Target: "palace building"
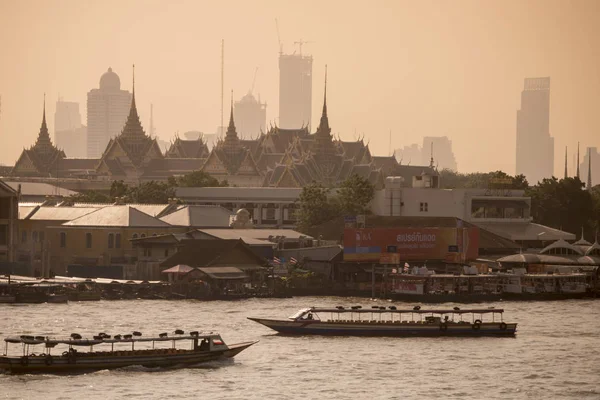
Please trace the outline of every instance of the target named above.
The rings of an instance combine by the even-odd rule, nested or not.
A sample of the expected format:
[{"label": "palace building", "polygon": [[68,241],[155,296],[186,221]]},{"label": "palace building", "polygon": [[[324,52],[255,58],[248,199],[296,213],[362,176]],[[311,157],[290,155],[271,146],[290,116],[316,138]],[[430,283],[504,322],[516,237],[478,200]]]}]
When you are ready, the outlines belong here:
[{"label": "palace building", "polygon": [[229,124],[225,134],[210,151],[202,136],[194,140],[186,140],[176,137],[163,155],[155,138],[146,134],[141,124],[136,105],[134,81],[129,114],[121,133],[111,139],[99,159],[71,159],[50,140],[45,118],[45,107],[41,128],[35,145],[23,151],[12,170],[12,177],[28,177],[87,180],[97,182],[120,180],[133,184],[150,181],[165,181],[172,176],[179,176],[200,170],[233,186],[244,187],[283,187],[300,188],[312,182],[317,182],[330,187],[336,186],[355,173],[380,188],[384,186],[384,177],[392,175],[399,176],[418,173],[437,174],[432,166],[401,166],[393,156],[385,157],[373,156],[363,139],[347,142],[332,136],[327,111],[326,90],[327,83],[325,78],[324,102],[320,122],[315,133],[311,134],[308,128],[286,129],[271,126],[266,133],[261,132],[257,138],[242,140],[239,136],[235,125],[232,99]]}]

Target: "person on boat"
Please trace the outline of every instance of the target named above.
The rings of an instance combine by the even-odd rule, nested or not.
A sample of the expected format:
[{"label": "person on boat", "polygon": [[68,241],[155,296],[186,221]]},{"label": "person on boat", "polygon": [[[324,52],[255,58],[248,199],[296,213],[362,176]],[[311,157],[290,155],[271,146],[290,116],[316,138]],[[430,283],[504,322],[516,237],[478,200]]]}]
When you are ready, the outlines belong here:
[{"label": "person on boat", "polygon": [[313,315],[314,314],[310,313],[307,315],[307,319],[309,320],[313,320]]}]

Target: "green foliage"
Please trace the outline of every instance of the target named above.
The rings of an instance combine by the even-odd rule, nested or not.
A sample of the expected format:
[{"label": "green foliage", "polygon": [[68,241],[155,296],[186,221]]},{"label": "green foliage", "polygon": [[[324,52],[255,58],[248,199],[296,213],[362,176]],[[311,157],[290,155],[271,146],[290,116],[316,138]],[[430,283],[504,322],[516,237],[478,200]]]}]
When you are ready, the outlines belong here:
[{"label": "green foliage", "polygon": [[328,198],[329,189],[317,183],[312,183],[304,187],[297,202],[297,223],[300,230],[305,230],[313,226],[318,225],[333,218],[337,215],[335,208]]},{"label": "green foliage", "polygon": [[336,195],[321,184],[313,183],[304,187],[297,202],[297,221],[299,230],[305,232],[312,227],[319,225],[341,215],[356,215],[369,213],[368,203],[373,199],[375,190],[373,186],[367,180],[356,175],[353,175],[342,183]]},{"label": "green foliage", "polygon": [[167,203],[169,199],[175,197],[175,188],[166,183],[153,181],[142,183],[130,189],[128,193],[127,199],[135,203],[143,203],[148,204],[152,203],[157,204],[162,204]]},{"label": "green foliage", "polygon": [[345,215],[357,215],[370,213],[368,206],[371,200],[373,199],[375,192],[374,186],[367,180],[355,174],[354,174],[342,183],[338,192],[338,200],[341,213]]},{"label": "green foliage", "polygon": [[208,174],[202,171],[195,171],[181,177],[170,177],[168,182],[171,186],[188,187],[225,187],[229,186],[227,181],[220,182],[215,178]]},{"label": "green foliage", "polygon": [[121,180],[112,182],[109,194],[93,191],[83,192],[73,196],[70,196],[69,200],[75,202],[100,203],[114,203],[118,198],[122,199],[125,203],[153,203],[158,204],[163,203],[167,203],[169,198],[175,197],[175,187],[225,187],[229,186],[227,181],[219,182],[217,179],[202,171],[195,171],[191,173],[180,177],[169,177],[167,182],[158,182],[154,181],[142,183],[136,186],[130,186]]},{"label": "green foliage", "polygon": [[110,196],[113,200],[114,199],[118,197],[123,197],[127,196],[131,189],[128,184],[123,183],[125,182],[121,180],[119,181],[113,181],[110,191]]},{"label": "green foliage", "polygon": [[600,206],[600,199],[589,191],[583,190],[585,185],[578,177],[559,180],[553,177],[549,179],[544,179],[527,192],[532,202],[532,216],[535,222],[576,234],[580,233],[582,228],[590,234],[597,227],[598,213]]},{"label": "green foliage", "polygon": [[111,203],[113,200],[107,195],[103,193],[95,191],[84,191],[86,192],[81,192],[77,194],[69,196],[68,200],[72,202],[81,203]]},{"label": "green foliage", "polygon": [[486,173],[470,173],[466,174],[460,173],[447,169],[443,169],[440,173],[441,188],[449,189],[452,188],[479,188],[486,189],[495,187],[505,189],[528,189],[528,183],[524,175],[511,176],[502,171],[498,171]]}]

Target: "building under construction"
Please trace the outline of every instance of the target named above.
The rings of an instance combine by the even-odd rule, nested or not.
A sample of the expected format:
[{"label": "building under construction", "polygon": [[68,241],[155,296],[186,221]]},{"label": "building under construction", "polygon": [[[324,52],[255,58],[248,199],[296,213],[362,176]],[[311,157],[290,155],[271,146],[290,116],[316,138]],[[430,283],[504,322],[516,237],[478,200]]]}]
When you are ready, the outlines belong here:
[{"label": "building under construction", "polygon": [[312,66],[313,60],[312,56],[307,56],[300,54],[284,54],[280,51],[279,58],[280,81],[279,86],[279,119],[278,124],[280,128],[296,129],[305,126],[311,126],[312,83]]}]

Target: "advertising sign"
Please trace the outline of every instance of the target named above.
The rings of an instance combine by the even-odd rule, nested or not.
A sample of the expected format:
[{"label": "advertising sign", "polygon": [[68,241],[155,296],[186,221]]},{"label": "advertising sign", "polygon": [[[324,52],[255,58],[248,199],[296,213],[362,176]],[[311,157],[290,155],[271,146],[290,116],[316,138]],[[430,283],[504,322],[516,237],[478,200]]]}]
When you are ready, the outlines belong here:
[{"label": "advertising sign", "polygon": [[384,256],[390,246],[394,246],[397,250],[398,257],[402,262],[413,261],[440,260],[450,262],[463,262],[476,259],[478,255],[479,239],[479,231],[475,226],[466,228],[366,228],[362,229],[348,228],[344,230],[344,261],[380,262],[381,258],[387,259],[388,256]]}]

